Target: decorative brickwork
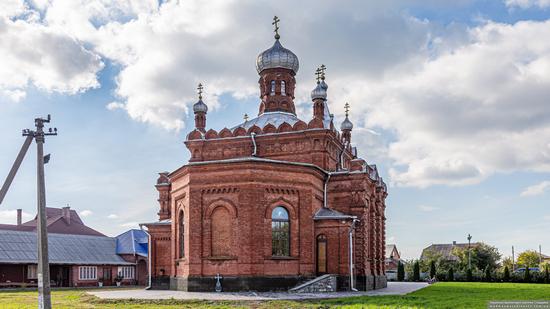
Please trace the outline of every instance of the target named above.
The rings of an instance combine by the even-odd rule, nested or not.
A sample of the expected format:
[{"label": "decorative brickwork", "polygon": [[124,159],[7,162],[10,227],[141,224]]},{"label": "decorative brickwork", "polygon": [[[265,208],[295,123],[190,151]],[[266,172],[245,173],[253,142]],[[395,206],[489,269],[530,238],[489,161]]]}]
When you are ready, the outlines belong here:
[{"label": "decorative brickwork", "polygon": [[[168,174],[162,173],[156,186],[159,193],[159,222],[147,224],[152,237],[152,256],[153,277],[170,276],[171,287],[175,289],[213,291],[215,286],[214,276],[220,274],[227,290],[268,290],[289,289],[305,278],[312,278],[326,273],[338,276],[336,282],[330,289],[350,288],[350,264],[353,264],[353,283],[356,288],[367,289],[384,286],[384,269],[386,185],[379,176],[376,166],[367,164],[351,145],[351,122],[342,125],[343,133],[335,129],[326,101],[327,86],[323,79],[312,93],[312,118],[306,121],[297,119],[293,102],[298,58],[279,63],[270,53],[290,53],[277,41],[273,48],[263,52],[258,66],[261,99],[258,117],[218,131],[204,128],[207,110],[202,99],[194,105],[194,112],[205,116],[187,136],[185,144],[191,153],[189,163]],[[183,226],[183,258],[178,255],[180,237],[178,226]],[[276,207],[282,207],[281,217],[273,218]],[[350,253],[350,239],[354,250]],[[180,219],[180,211],[185,215]]]}]

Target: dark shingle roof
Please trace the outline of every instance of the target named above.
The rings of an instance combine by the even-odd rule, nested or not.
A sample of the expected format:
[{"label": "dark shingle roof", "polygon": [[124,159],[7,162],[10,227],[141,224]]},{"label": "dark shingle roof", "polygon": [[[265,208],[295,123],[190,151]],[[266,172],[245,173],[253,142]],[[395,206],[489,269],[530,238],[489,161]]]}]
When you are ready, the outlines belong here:
[{"label": "dark shingle roof", "polygon": [[[99,265],[122,265],[131,263],[124,261],[121,257],[116,254],[116,238],[101,236],[78,235],[56,234],[48,234],[49,259],[51,264],[76,264]],[[37,236],[35,232],[19,231],[8,231],[4,230],[0,232],[0,263],[37,263]]]}]

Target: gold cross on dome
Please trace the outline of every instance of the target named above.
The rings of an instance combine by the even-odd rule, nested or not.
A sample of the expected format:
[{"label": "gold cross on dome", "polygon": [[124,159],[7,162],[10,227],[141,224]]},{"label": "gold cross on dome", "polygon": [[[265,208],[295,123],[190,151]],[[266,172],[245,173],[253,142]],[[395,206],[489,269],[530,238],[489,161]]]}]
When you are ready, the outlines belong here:
[{"label": "gold cross on dome", "polygon": [[318,82],[319,84],[321,77],[322,73],[320,68],[317,68],[315,73],[316,77],[317,84]]},{"label": "gold cross on dome", "polygon": [[323,63],[320,68],[321,76],[321,80],[325,80],[325,73],[326,67]]},{"label": "gold cross on dome", "polygon": [[199,97],[199,99],[202,99],[203,87],[204,86],[200,83],[199,83],[197,88]]},{"label": "gold cross on dome", "polygon": [[249,118],[249,117],[245,112],[244,117],[244,121],[247,122]]},{"label": "gold cross on dome", "polygon": [[280,36],[278,32],[279,28],[278,24],[280,21],[280,19],[276,16],[274,16],[272,25],[274,25],[275,39],[279,40]]},{"label": "gold cross on dome", "polygon": [[346,102],[345,105],[345,113],[346,117],[348,117],[349,111],[350,106],[348,102]]}]

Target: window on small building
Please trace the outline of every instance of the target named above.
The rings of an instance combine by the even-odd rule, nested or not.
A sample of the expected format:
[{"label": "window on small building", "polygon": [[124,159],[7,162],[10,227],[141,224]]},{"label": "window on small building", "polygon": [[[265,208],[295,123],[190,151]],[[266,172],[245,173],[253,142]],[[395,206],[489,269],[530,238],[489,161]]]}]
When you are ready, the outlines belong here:
[{"label": "window on small building", "polygon": [[178,229],[179,249],[179,258],[184,258],[185,256],[185,247],[184,243],[185,235],[184,216],[183,211],[180,211],[179,217],[178,220]]},{"label": "window on small building", "polygon": [[37,265],[28,265],[27,270],[27,279],[37,279]]},{"label": "window on small building", "polygon": [[272,210],[272,256],[290,256],[290,225],[289,216],[287,210],[283,207],[279,206]]},{"label": "window on small building", "polygon": [[95,266],[80,266],[79,269],[79,280],[97,280],[97,267]]},{"label": "window on small building", "polygon": [[134,279],[135,277],[135,270],[134,266],[122,266],[118,267],[118,274],[122,276],[124,280],[125,279]]},{"label": "window on small building", "polygon": [[281,95],[286,96],[286,86],[285,81],[281,81]]},{"label": "window on small building", "polygon": [[276,83],[275,80],[272,80],[271,83],[271,88],[270,95],[275,95],[275,87]]}]

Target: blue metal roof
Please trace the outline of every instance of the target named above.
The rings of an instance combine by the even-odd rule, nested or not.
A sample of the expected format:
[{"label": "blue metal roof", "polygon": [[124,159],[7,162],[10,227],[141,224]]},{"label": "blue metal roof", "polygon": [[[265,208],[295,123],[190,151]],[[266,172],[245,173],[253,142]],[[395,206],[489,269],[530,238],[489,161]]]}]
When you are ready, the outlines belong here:
[{"label": "blue metal roof", "polygon": [[[95,265],[131,265],[115,253],[116,245],[116,239],[111,237],[82,235],[62,234],[48,233],[48,242],[49,260],[51,264],[72,264]],[[35,232],[2,230],[0,233],[0,263],[37,263],[37,236]]]},{"label": "blue metal roof", "polygon": [[121,234],[116,237],[116,254],[134,254],[143,256],[147,257],[148,253],[148,237],[147,233],[139,229],[132,229]]}]

